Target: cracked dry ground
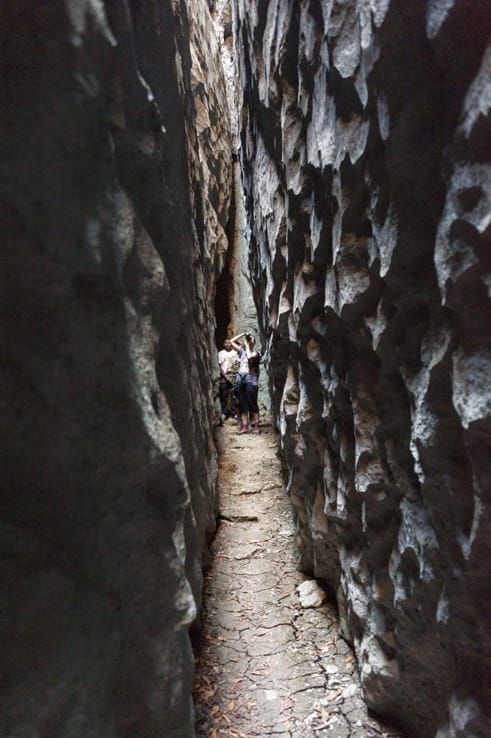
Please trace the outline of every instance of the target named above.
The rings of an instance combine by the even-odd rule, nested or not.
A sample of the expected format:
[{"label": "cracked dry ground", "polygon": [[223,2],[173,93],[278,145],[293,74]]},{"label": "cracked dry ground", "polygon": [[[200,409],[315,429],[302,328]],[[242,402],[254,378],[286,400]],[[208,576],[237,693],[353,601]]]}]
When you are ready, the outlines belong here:
[{"label": "cracked dry ground", "polygon": [[220,524],[211,548],[213,561],[205,577],[205,592],[202,633],[196,651],[195,699],[197,722],[196,733],[199,738],[314,738],[376,738],[381,737],[400,738],[400,734],[383,726],[369,715],[362,698],[354,657],[350,648],[338,635],[338,621],[335,607],[327,602],[318,608],[302,609],[296,587],[308,578],[298,571],[294,520],[283,483],[275,433],[269,424],[260,435],[237,435],[236,423],[230,419],[217,431],[220,456]]}]

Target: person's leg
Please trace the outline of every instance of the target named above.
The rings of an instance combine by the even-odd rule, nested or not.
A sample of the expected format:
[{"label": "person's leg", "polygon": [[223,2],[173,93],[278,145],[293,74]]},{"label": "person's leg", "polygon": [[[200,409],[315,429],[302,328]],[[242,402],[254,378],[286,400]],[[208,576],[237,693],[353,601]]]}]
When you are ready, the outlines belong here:
[{"label": "person's leg", "polygon": [[225,393],[225,414],[227,418],[233,417],[234,411],[232,405],[232,393],[233,387],[231,383],[227,382]]},{"label": "person's leg", "polygon": [[252,417],[253,427],[253,433],[260,433],[259,422],[259,411],[257,399],[258,397],[258,385],[248,384],[247,387],[247,395],[248,407]]},{"label": "person's leg", "polygon": [[219,386],[219,396],[222,414],[224,415],[226,414],[227,396],[227,387],[228,383],[226,382],[220,381]]},{"label": "person's leg", "polygon": [[253,432],[256,433],[260,433],[259,422],[259,413],[253,413],[253,425],[254,423]]},{"label": "person's leg", "polygon": [[231,406],[233,411],[234,417],[239,420],[239,425],[241,424],[241,420],[240,391],[240,387],[236,378],[232,386],[231,395]]},{"label": "person's leg", "polygon": [[241,422],[241,426],[238,432],[241,434],[244,433],[248,433],[248,410],[247,387],[248,385],[242,382],[240,388],[240,400]]}]

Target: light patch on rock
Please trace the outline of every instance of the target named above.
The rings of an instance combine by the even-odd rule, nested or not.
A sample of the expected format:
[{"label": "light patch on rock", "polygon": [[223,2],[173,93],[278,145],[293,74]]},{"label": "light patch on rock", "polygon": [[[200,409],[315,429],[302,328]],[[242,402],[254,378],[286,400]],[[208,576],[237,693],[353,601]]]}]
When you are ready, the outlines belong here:
[{"label": "light patch on rock", "polygon": [[455,3],[455,0],[428,0],[426,11],[426,28],[428,36],[431,39],[435,38],[438,34],[450,11],[453,7]]},{"label": "light patch on rock", "polygon": [[491,46],[488,46],[483,58],[480,70],[470,87],[464,103],[465,116],[462,123],[461,130],[467,138],[470,136],[473,129],[481,116],[487,116],[491,107]]},{"label": "light patch on rock", "polygon": [[326,592],[319,586],[315,580],[308,580],[297,586],[297,591],[299,595],[300,603],[303,608],[316,608],[321,606],[326,599]]},{"label": "light patch on rock", "polygon": [[464,355],[462,349],[455,352],[453,358],[452,397],[454,406],[462,421],[464,428],[469,428],[471,423],[481,419],[488,418],[491,414],[491,392],[489,382],[491,366],[491,355],[486,352],[468,356]]}]

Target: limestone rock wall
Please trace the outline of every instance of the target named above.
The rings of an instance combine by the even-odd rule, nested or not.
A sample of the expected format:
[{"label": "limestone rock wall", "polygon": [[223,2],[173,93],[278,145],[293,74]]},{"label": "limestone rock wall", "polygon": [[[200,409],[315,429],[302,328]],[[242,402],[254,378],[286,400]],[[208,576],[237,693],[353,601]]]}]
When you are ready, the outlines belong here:
[{"label": "limestone rock wall", "polygon": [[20,1],[1,4],[0,16],[3,38],[0,53],[1,120],[0,124],[1,420],[1,653],[0,734],[7,737],[188,738],[194,734],[191,698],[193,667],[188,630],[196,615],[201,593],[201,563],[206,537],[214,528],[216,461],[210,429],[214,414],[210,366],[215,362],[213,339],[213,286],[224,260],[231,187],[229,130],[219,63],[209,33],[211,24],[206,3],[163,0]]},{"label": "limestone rock wall", "polygon": [[489,680],[491,601],[489,586],[490,540],[490,270],[491,18],[489,2],[378,0],[310,1],[236,0],[234,28],[241,93],[241,154],[251,236],[251,255],[261,326],[270,354],[272,400],[289,475],[289,492],[297,512],[303,569],[325,580],[338,599],[344,635],[354,642],[368,706],[403,723],[411,737],[486,736],[491,726]]}]

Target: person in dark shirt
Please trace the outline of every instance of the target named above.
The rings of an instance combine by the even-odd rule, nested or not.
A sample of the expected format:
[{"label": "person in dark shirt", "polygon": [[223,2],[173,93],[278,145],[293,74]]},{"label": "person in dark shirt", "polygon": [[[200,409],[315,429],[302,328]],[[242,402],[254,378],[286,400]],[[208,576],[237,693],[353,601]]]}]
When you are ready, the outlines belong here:
[{"label": "person in dark shirt", "polygon": [[[255,339],[250,333],[241,333],[230,340],[232,347],[238,352],[240,361],[239,372],[237,376],[238,389],[241,417],[241,426],[238,433],[243,434],[249,432],[249,419],[252,423],[252,433],[260,434],[259,419],[258,396],[258,387],[261,356],[255,348]],[[244,346],[237,341],[244,335]]]}]

